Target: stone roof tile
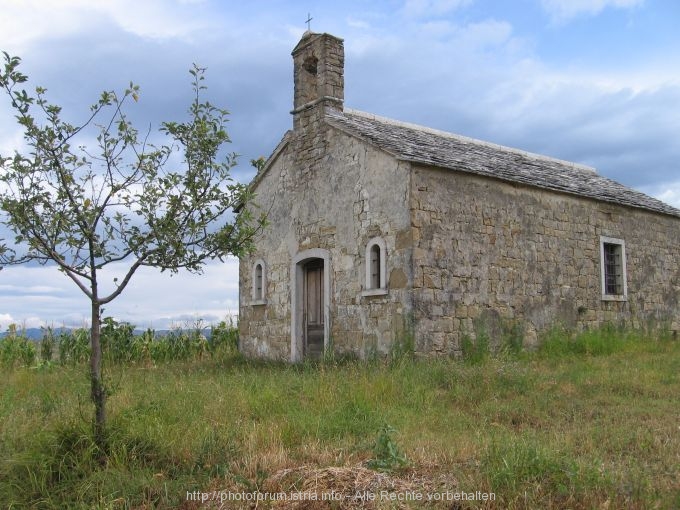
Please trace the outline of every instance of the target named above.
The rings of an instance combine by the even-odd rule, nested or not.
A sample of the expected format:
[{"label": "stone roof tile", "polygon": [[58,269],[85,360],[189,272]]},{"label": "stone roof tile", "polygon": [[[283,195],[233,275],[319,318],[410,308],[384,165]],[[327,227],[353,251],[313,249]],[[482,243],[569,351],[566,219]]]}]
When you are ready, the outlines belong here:
[{"label": "stone roof tile", "polygon": [[680,210],[651,197],[598,174],[594,169],[586,166],[530,153],[453,134],[395,121],[348,109],[343,112],[327,108],[326,120],[329,124],[352,135],[365,140],[399,159],[419,164],[466,172],[526,185],[572,194],[621,205],[644,209],[673,216],[680,217]]}]

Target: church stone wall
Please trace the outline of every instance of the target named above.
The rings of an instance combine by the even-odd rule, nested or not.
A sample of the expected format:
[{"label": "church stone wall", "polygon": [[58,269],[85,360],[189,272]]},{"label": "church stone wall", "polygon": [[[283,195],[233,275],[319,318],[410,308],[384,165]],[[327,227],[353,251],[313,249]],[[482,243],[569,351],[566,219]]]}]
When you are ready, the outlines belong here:
[{"label": "church stone wall", "polygon": [[[330,257],[330,339],[335,354],[350,352],[360,357],[389,351],[394,339],[400,336],[409,313],[408,288],[412,285],[410,232],[408,166],[356,139],[324,125],[322,120],[312,110],[300,117],[300,130],[292,133],[286,146],[257,180],[255,204],[268,213],[269,225],[257,241],[257,251],[240,261],[240,305],[239,326],[242,352],[249,356],[291,360],[291,264],[297,254],[310,249],[328,250]],[[366,243],[375,236],[385,240],[389,294],[380,296],[364,296]],[[253,304],[251,297],[253,263],[260,258],[266,265],[266,304]],[[303,136],[307,132],[315,136]]]},{"label": "church stone wall", "polygon": [[[523,336],[525,343],[532,344],[541,332],[558,323],[571,327],[594,327],[609,322],[643,328],[650,323],[680,330],[680,219],[672,217],[451,171],[420,167],[412,171],[411,217],[414,248],[413,306],[417,349],[426,354],[457,354],[465,335],[472,339],[483,329],[494,339],[516,326]],[[600,236],[624,239],[626,251],[628,298],[626,302],[602,301],[600,257]]]}]

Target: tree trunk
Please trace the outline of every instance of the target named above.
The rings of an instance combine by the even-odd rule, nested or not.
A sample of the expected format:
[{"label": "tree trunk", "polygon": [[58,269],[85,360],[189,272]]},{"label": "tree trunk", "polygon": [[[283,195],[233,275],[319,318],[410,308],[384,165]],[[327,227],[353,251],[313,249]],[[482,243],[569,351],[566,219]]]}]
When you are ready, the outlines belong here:
[{"label": "tree trunk", "polygon": [[91,352],[90,367],[91,389],[91,396],[95,409],[95,413],[93,426],[94,440],[100,452],[100,461],[104,462],[107,451],[106,430],[106,413],[105,409],[106,399],[106,392],[102,376],[102,358],[100,312],[100,305],[95,293],[92,300],[91,331]]}]

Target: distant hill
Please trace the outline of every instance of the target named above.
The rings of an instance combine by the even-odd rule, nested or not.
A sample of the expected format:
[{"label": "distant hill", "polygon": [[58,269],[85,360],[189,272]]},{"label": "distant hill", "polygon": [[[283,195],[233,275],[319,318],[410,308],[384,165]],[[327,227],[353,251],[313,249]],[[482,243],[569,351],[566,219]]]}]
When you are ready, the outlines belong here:
[{"label": "distant hill", "polygon": [[[41,340],[46,330],[39,328],[29,328],[25,329],[20,329],[16,332],[32,340],[38,341]],[[70,328],[58,327],[60,328],[53,328],[53,334],[58,335],[63,332],[67,332],[71,330]],[[0,338],[8,337],[9,331],[4,332],[0,333]]]}]

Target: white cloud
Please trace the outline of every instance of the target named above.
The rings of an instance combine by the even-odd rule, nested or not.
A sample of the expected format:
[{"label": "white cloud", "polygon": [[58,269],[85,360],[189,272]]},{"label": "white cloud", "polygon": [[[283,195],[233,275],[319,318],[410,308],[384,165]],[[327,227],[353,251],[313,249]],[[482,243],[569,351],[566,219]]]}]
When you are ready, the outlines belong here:
[{"label": "white cloud", "polygon": [[644,187],[640,190],[674,207],[680,209],[680,181],[676,181],[659,185]]},{"label": "white cloud", "polygon": [[369,29],[371,24],[366,21],[357,19],[350,16],[346,19],[347,25],[353,28],[364,29]]},{"label": "white cloud", "polygon": [[196,32],[206,28],[210,23],[208,16],[202,17],[196,1],[178,0],[173,1],[157,0],[146,0],[142,2],[134,0],[45,0],[0,0],[0,11],[4,14],[0,18],[0,31],[3,35],[3,44],[23,53],[25,46],[43,39],[67,36],[93,29],[102,23],[111,23],[125,31],[143,37],[154,38],[187,37]]},{"label": "white cloud", "polygon": [[680,182],[669,185],[667,189],[657,195],[656,198],[668,204],[680,209]]},{"label": "white cloud", "polygon": [[[206,28],[209,24],[207,19],[201,17],[195,9],[196,2],[178,2],[188,6],[193,16],[185,16],[189,9],[182,8],[178,9],[176,4],[163,0],[146,0],[142,2],[135,0],[106,0],[94,5],[99,5],[103,14],[107,15],[126,31],[142,37],[165,38],[186,37],[199,30]],[[93,2],[86,0],[79,0],[89,7]]]},{"label": "white cloud", "polygon": [[626,9],[637,7],[643,4],[645,0],[540,0],[543,7],[555,21],[565,22],[581,15],[595,16],[608,7]]},{"label": "white cloud", "polygon": [[474,0],[406,0],[401,11],[402,15],[408,18],[416,18],[442,15],[470,4]]},{"label": "white cloud", "polygon": [[8,327],[10,324],[14,324],[15,322],[11,315],[6,313],[4,314],[0,314],[0,331],[5,331]]},{"label": "white cloud", "polygon": [[18,321],[13,318],[11,314],[5,314],[0,314],[0,332],[7,331],[10,325],[16,325],[20,329],[27,328],[39,328],[47,326],[44,321],[38,317],[34,316],[30,316]]},{"label": "white cloud", "polygon": [[468,25],[461,31],[460,36],[461,41],[467,44],[471,47],[483,47],[504,45],[511,40],[513,30],[512,25],[504,21],[486,20],[485,21]]},{"label": "white cloud", "polygon": [[59,293],[61,289],[57,287],[42,285],[10,285],[0,284],[0,292],[8,293],[31,295],[39,295]]}]

